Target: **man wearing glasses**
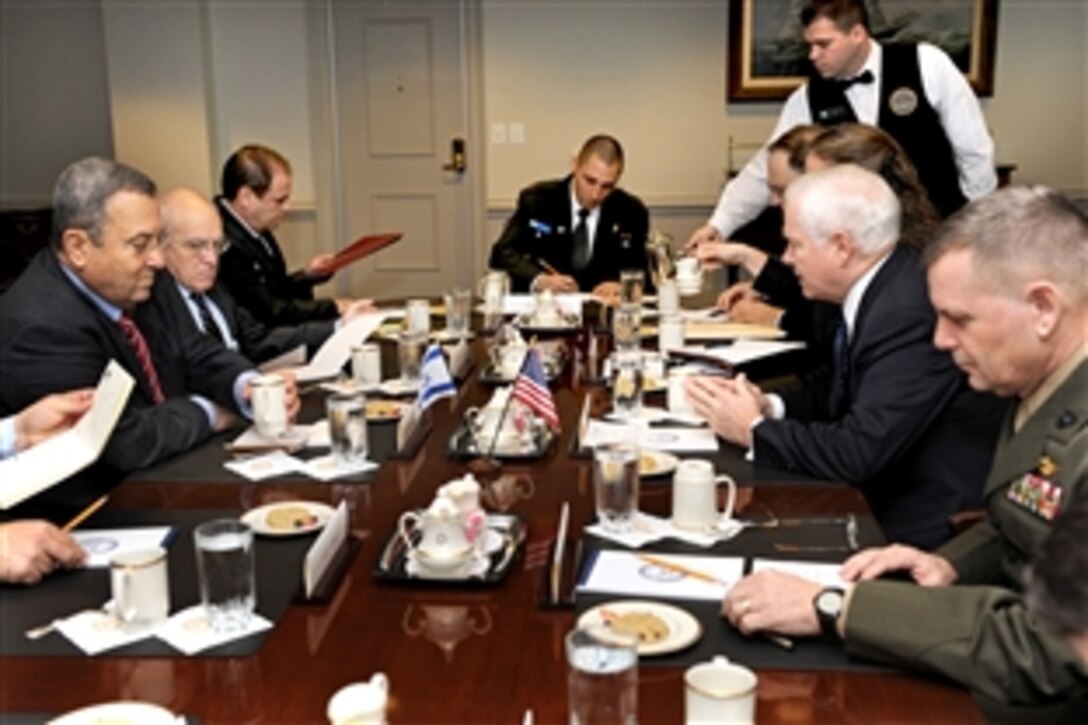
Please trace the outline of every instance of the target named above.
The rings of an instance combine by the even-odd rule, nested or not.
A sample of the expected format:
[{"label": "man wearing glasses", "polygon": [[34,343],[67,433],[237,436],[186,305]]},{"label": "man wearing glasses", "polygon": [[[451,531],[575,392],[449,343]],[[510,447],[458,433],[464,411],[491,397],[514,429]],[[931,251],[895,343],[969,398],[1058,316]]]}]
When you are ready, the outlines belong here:
[{"label": "man wearing glasses", "polygon": [[[63,170],[54,189],[54,230],[50,249],[42,250],[0,302],[0,416],[12,414],[49,393],[94,386],[110,359],[116,359],[137,382],[99,463],[16,508],[14,516],[25,516],[29,510],[57,519],[97,498],[124,474],[184,452],[248,413],[249,381],[255,372],[250,361],[204,337],[186,333],[180,318],[154,286],[157,271],[163,268],[160,218],[154,182],[136,169],[106,159],[86,157]],[[298,401],[293,380],[287,380],[289,415],[297,413]]]},{"label": "man wearing glasses", "polygon": [[[224,236],[222,224],[215,206],[199,193],[189,189],[176,189],[162,196],[160,203],[163,227],[163,256],[169,274],[162,283],[174,293],[168,296],[178,299],[184,307],[181,317],[191,329],[220,342],[229,349],[240,352],[255,363],[260,363],[302,345],[306,346],[310,355],[332,334],[336,324],[333,320],[300,323],[296,325],[271,327],[261,323],[235,301],[233,297],[217,280],[220,256],[231,244]],[[358,301],[348,306],[341,319],[345,322],[370,309],[369,303]]]}]

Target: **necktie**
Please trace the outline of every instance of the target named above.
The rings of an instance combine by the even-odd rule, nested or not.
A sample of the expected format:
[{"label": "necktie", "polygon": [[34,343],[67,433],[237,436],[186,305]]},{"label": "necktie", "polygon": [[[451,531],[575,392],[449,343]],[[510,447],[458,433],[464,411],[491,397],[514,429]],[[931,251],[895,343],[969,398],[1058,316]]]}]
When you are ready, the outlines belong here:
[{"label": "necktie", "polygon": [[833,339],[833,372],[831,389],[829,397],[829,413],[832,418],[840,417],[844,411],[849,387],[849,375],[850,371],[849,346],[847,335],[847,328],[844,319],[840,317]]},{"label": "necktie", "polygon": [[575,272],[581,272],[585,267],[589,260],[589,232],[587,222],[589,210],[581,207],[578,211],[578,222],[573,232],[574,242],[572,260],[572,266]]},{"label": "necktie", "polygon": [[151,387],[153,400],[157,405],[166,401],[146,341],[144,337],[133,320],[126,312],[118,319],[118,323],[135,352],[139,363]]},{"label": "necktie", "polygon": [[203,327],[204,333],[212,337],[222,343],[223,339],[222,333],[211,314],[209,306],[205,295],[196,293],[190,293],[191,298],[197,307]]},{"label": "necktie", "polygon": [[864,85],[871,84],[874,80],[874,76],[870,70],[865,70],[864,72],[852,78],[837,80],[836,83],[844,92],[854,84],[860,84]]}]

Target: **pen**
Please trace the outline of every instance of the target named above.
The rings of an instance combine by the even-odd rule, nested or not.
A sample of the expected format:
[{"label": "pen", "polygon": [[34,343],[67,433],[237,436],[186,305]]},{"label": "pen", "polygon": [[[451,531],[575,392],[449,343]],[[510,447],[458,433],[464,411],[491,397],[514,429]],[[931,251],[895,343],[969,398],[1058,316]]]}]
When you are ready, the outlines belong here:
[{"label": "pen", "polygon": [[728,586],[725,582],[716,578],[709,574],[695,569],[654,556],[646,554],[641,554],[637,557],[645,562],[663,569],[669,570],[680,573],[695,579],[723,586]]},{"label": "pen", "polygon": [[537,258],[537,262],[544,271],[549,274],[556,275],[562,274],[553,266],[545,260],[541,258]]},{"label": "pen", "polygon": [[108,501],[108,496],[103,496],[90,504],[63,526],[62,531],[68,534],[102,507]]}]

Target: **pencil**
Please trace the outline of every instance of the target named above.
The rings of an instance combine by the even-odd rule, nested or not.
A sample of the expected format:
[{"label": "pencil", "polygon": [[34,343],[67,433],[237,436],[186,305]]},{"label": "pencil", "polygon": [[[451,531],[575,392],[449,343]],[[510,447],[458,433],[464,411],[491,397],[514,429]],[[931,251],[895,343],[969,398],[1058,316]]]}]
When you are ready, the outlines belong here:
[{"label": "pencil", "polygon": [[541,258],[537,258],[537,262],[546,273],[554,275],[560,275],[561,273],[554,267],[545,260]]},{"label": "pencil", "polygon": [[723,582],[707,573],[651,555],[645,554],[640,554],[638,558],[648,563],[661,568],[684,574],[692,578],[707,582],[724,586]]},{"label": "pencil", "polygon": [[63,526],[62,531],[68,533],[72,531],[102,507],[108,501],[108,496],[103,496],[93,502],[84,509]]}]

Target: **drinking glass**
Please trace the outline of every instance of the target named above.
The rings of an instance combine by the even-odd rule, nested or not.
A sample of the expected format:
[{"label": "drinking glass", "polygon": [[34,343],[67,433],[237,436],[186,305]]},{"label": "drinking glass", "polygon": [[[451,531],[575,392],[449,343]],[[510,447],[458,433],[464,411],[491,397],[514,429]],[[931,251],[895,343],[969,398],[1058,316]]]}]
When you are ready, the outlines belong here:
[{"label": "drinking glass", "polygon": [[212,629],[217,632],[236,632],[246,629],[255,607],[256,597],[254,542],[252,528],[237,519],[221,519],[207,522],[196,527],[194,535],[201,600]]},{"label": "drinking glass", "polygon": [[412,332],[421,333],[427,336],[430,332],[430,302],[426,299],[411,299],[406,303],[405,324],[405,330]]},{"label": "drinking glass", "polygon": [[620,305],[632,305],[641,306],[642,302],[645,276],[643,271],[634,269],[620,271]]},{"label": "drinking glass", "polygon": [[465,289],[455,289],[443,296],[446,310],[446,328],[448,336],[458,339],[468,337],[471,316],[472,294],[471,290]]},{"label": "drinking glass", "polygon": [[641,415],[644,387],[643,357],[640,350],[618,350],[613,359],[612,389],[613,399],[613,412],[619,417],[627,419],[636,419]]},{"label": "drinking glass", "polygon": [[409,330],[403,330],[398,339],[398,350],[401,378],[404,382],[416,382],[420,380],[422,358],[428,334]]},{"label": "drinking glass", "polygon": [[368,453],[368,439],[366,415],[366,400],[363,394],[334,394],[329,396],[326,401],[332,455],[338,466],[348,466],[364,462]]},{"label": "drinking glass", "polygon": [[638,704],[638,663],[637,638],[633,635],[625,635],[601,626],[575,628],[564,638],[568,669],[569,722],[573,725],[633,725],[637,722]]},{"label": "drinking glass", "polygon": [[628,304],[616,308],[613,314],[613,333],[615,348],[619,350],[637,350],[640,346],[641,309],[638,305]]},{"label": "drinking glass", "polygon": [[634,443],[613,443],[598,446],[594,452],[594,483],[596,510],[599,521],[606,531],[617,533],[629,532],[633,527],[638,506],[639,490],[639,449]]}]

